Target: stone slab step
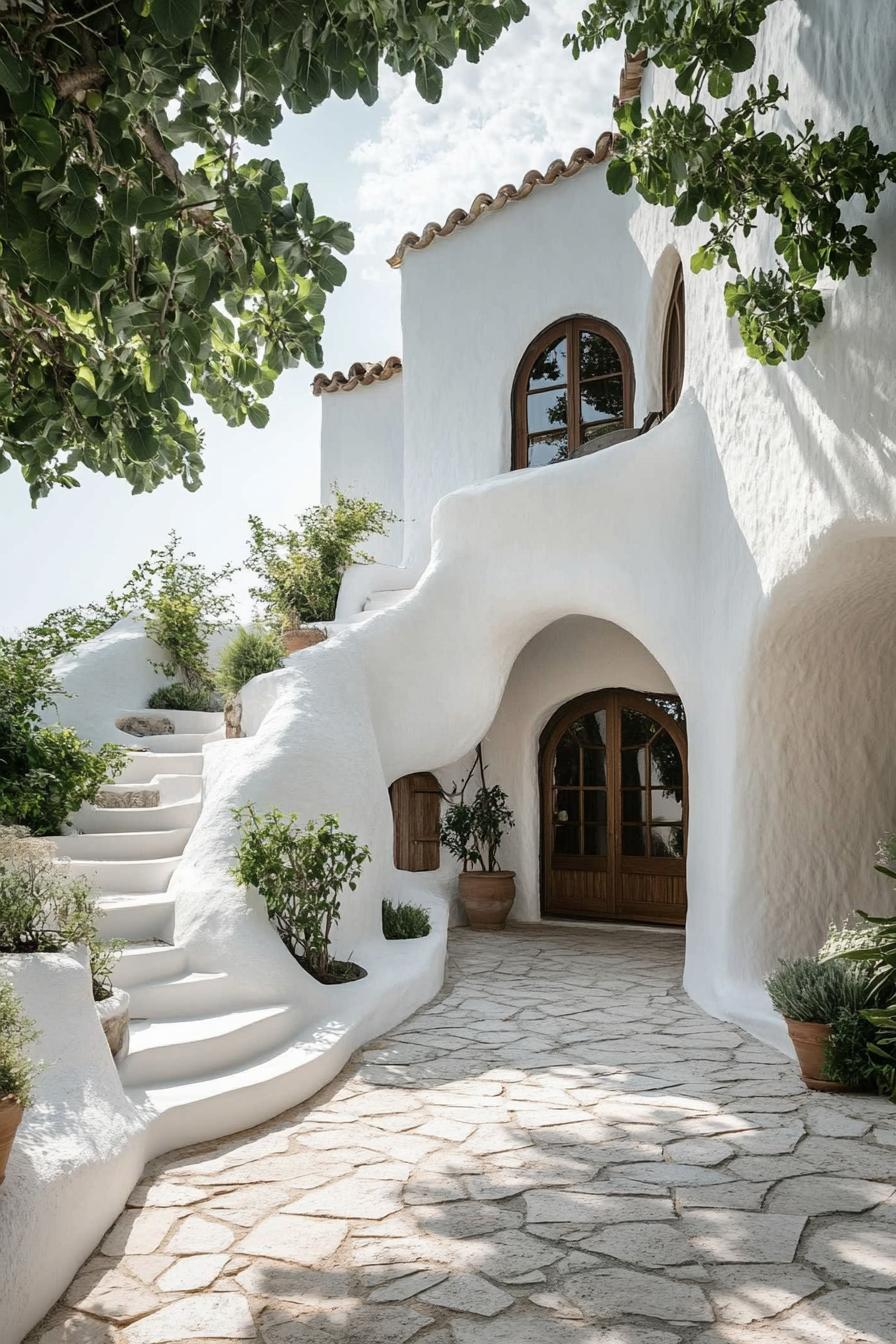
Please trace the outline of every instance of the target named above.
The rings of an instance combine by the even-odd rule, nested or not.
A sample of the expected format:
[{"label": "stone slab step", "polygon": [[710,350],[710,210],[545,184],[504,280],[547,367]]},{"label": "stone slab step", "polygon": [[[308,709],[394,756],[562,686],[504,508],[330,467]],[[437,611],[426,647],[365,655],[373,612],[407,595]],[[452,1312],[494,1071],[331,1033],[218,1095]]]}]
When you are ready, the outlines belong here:
[{"label": "stone slab step", "polygon": [[98,900],[99,912],[98,927],[101,936],[106,939],[123,939],[129,942],[136,942],[160,939],[166,941],[173,928],[175,909],[175,898],[165,893],[128,894],[109,893],[100,895]]},{"label": "stone slab step", "polygon": [[77,833],[53,838],[57,854],[62,858],[107,861],[127,860],[131,861],[159,859],[181,855],[193,827],[183,827],[176,829],[156,829],[150,830]]},{"label": "stone slab step", "polygon": [[130,991],[138,986],[164,978],[176,976],[186,970],[187,956],[184,948],[158,939],[130,943],[123,951],[113,973],[113,979],[115,984]]},{"label": "stone slab step", "polygon": [[159,1022],[131,1021],[129,1054],[121,1069],[122,1082],[127,1088],[189,1079],[233,1066],[268,1052],[289,1038],[298,1023],[299,1010],[290,1005],[274,1005],[240,1010],[215,1016],[171,1020]]},{"label": "stone slab step", "polygon": [[151,708],[123,710],[113,716],[113,721],[128,717],[135,717],[166,720],[174,726],[175,733],[212,733],[223,724],[223,713],[219,711],[203,711],[152,709]]},{"label": "stone slab step", "polygon": [[139,739],[139,745],[146,747],[148,752],[163,755],[201,752],[203,745],[210,740],[215,740],[215,734],[195,733],[176,733],[147,736]]}]

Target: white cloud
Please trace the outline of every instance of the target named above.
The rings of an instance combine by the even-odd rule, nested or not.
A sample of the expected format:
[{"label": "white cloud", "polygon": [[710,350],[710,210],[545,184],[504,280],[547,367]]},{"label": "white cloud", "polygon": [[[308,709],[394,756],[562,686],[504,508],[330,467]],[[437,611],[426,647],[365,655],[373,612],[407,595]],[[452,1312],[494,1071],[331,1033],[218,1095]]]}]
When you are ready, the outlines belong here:
[{"label": "white cloud", "polygon": [[621,43],[610,45],[575,62],[561,41],[582,12],[582,0],[532,0],[532,14],[507,32],[476,66],[460,61],[447,72],[440,104],[428,105],[417,95],[412,80],[400,80],[388,73],[381,83],[384,114],[376,137],[357,146],[350,158],[362,168],[355,219],[358,255],[365,260],[365,279],[383,278],[383,262],[405,231],[419,232],[430,219],[440,222],[457,206],[467,207],[480,191],[492,193],[507,181],[516,184],[530,168],[544,169],[554,158],[567,158],[578,145],[592,146],[601,132],[611,127],[611,106],[622,61]]}]

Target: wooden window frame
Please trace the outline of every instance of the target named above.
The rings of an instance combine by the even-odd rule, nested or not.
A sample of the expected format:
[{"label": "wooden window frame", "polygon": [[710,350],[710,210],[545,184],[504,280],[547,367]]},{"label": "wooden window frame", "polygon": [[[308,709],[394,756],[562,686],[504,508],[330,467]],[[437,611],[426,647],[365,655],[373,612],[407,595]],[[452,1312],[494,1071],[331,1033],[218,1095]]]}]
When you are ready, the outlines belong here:
[{"label": "wooden window frame", "polygon": [[[635,379],[630,349],[622,333],[609,322],[586,314],[577,314],[555,321],[541,331],[529,344],[519,364],[514,380],[512,398],[512,469],[529,468],[529,441],[527,407],[529,378],[536,361],[548,345],[560,337],[567,337],[567,425],[570,451],[580,448],[580,371],[578,355],[579,338],[582,332],[591,332],[609,341],[619,357],[623,389],[622,429],[631,429],[633,425]],[[569,421],[574,407],[574,422]],[[576,358],[570,357],[574,350]]]},{"label": "wooden window frame", "polygon": [[664,417],[671,413],[681,396],[686,353],[686,313],[683,266],[679,259],[673,280],[664,320],[662,350],[662,412]]}]

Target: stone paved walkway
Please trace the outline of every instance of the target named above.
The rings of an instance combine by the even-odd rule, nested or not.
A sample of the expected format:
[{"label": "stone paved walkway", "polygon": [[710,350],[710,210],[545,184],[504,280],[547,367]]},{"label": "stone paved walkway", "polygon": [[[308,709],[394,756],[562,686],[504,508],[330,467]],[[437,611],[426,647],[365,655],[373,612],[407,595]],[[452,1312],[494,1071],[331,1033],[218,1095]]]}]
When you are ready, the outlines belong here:
[{"label": "stone paved walkway", "polygon": [[312,1101],[247,1134],[170,1155],[151,1164],[123,1214],[52,1314],[29,1338],[47,1344],[164,1344],[168,1341],[263,1340],[265,1344],[775,1344],[895,1344],[896,1332],[896,1110],[882,1099],[807,1094],[791,1064],[750,1037],[701,1013],[679,990],[681,942],[671,934],[546,929],[497,935],[453,934],[450,975],[440,998],[355,1058],[338,1079]]}]

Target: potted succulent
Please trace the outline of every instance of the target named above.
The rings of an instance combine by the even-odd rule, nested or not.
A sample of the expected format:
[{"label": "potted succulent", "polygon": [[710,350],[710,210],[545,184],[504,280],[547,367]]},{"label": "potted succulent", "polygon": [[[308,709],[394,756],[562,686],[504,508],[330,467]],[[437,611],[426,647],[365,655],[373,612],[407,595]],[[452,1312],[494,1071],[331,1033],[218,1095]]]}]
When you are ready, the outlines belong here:
[{"label": "potted succulent", "polygon": [[371,857],[367,847],[359,844],[356,836],[340,830],[338,818],[330,814],[302,825],[295,814],[285,815],[276,809],[259,814],[251,804],[232,810],[241,830],[233,874],[243,886],[255,888],[265,903],[268,916],[291,955],[312,977],[329,986],[361,979],[367,972],[354,962],[334,959],[330,946],[331,934],[340,917],[341,894],[345,889],[356,890],[363,866]]},{"label": "potted succulent", "polygon": [[84,879],[71,879],[64,865],[57,862],[53,841],[31,837],[24,827],[0,827],[0,953],[48,953],[84,949],[85,961],[89,967],[98,1017],[117,1063],[121,1063],[127,1054],[129,1029],[129,996],[125,990],[112,986],[112,970],[120,954],[121,943],[100,939],[97,928],[97,903],[91,887]]},{"label": "potted succulent", "polygon": [[251,539],[247,568],[258,577],[259,585],[249,590],[273,628],[279,632],[286,655],[298,651],[327,638],[321,623],[333,621],[342,577],[351,564],[372,562],[373,557],[357,549],[360,543],[371,535],[384,535],[397,517],[377,502],[349,497],[333,487],[335,503],[311,507],[298,517],[298,528],[266,526],[257,516],[249,516]]},{"label": "potted succulent", "polygon": [[0,1185],[4,1180],[9,1155],[25,1109],[31,1104],[35,1068],[25,1048],[39,1035],[33,1023],[22,1011],[21,1004],[9,982],[0,980]]},{"label": "potted succulent", "polygon": [[810,1089],[824,1091],[848,1091],[867,1086],[867,1043],[862,1030],[863,1010],[868,1004],[868,976],[863,970],[839,959],[827,960],[830,939],[817,957],[781,961],[765,983],[774,1008],[784,1019],[798,1059],[803,1080]]},{"label": "potted succulent", "polygon": [[[515,872],[499,868],[498,851],[504,834],[514,823],[505,792],[497,785],[487,786],[480,745],[470,772],[459,790],[453,788],[450,801],[440,828],[441,843],[462,865],[458,878],[458,889],[470,927],[480,931],[498,931],[503,928],[515,897]],[[478,769],[480,782],[472,801],[466,802],[466,791],[473,775]]]}]

